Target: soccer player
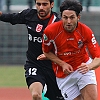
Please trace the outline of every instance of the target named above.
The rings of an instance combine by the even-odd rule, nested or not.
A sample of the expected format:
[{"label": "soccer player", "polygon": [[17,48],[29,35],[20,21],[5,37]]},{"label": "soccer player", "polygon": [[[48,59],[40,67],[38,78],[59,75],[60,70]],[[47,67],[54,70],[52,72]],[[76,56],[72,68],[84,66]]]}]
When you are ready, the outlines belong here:
[{"label": "soccer player", "polygon": [[45,95],[47,97],[51,100],[63,100],[63,98],[59,89],[56,82],[56,78],[54,74],[54,72],[51,65],[51,61],[49,60],[45,60],[43,61],[37,60],[37,57],[41,54],[43,54],[42,49],[42,35],[43,31],[46,27],[48,25],[56,21],[60,20],[57,14],[58,13],[53,12],[52,9],[54,5],[54,0],[35,0],[36,8],[37,9],[26,9],[18,13],[14,13],[10,14],[11,13],[5,14],[4,15],[1,11],[0,14],[0,19],[1,21],[11,23],[12,25],[19,24],[25,24],[27,26],[28,34],[28,49],[26,53],[27,59],[25,65],[25,74],[26,80],[28,87],[31,92],[33,100],[42,100],[42,94],[43,88],[45,85],[46,83],[47,87],[47,91]]},{"label": "soccer player", "polygon": [[[61,17],[62,20],[54,23],[46,27],[44,31],[43,38],[43,43],[42,48],[45,55],[48,58],[53,61],[53,67],[56,77],[57,83],[60,90],[61,88],[61,92],[64,98],[64,100],[97,100],[97,87],[96,78],[94,70],[89,69],[85,68],[83,72],[80,65],[84,63],[88,64],[92,62],[92,58],[93,60],[95,57],[99,58],[100,56],[100,51],[99,46],[95,38],[93,31],[86,25],[80,22],[79,21],[80,17],[80,13],[82,10],[82,6],[79,1],[75,0],[65,0],[61,5],[60,7]],[[90,54],[91,56],[91,57],[89,56]]]}]

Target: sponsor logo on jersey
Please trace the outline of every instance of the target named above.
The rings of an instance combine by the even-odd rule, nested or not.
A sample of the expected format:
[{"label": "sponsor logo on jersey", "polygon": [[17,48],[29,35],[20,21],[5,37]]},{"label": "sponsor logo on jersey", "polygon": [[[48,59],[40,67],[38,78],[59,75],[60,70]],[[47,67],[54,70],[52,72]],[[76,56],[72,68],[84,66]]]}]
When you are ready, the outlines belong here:
[{"label": "sponsor logo on jersey", "polygon": [[76,50],[78,51],[68,52],[61,53],[58,55],[62,55],[61,56],[63,55],[66,56],[70,55],[79,54],[80,52],[80,50]]},{"label": "sponsor logo on jersey", "polygon": [[28,36],[29,41],[38,42],[38,43],[42,43],[42,38],[40,37],[32,37],[32,35],[30,33]]},{"label": "sponsor logo on jersey", "polygon": [[73,38],[68,38],[67,41],[70,41],[68,40],[72,41],[75,39]]},{"label": "sponsor logo on jersey", "polygon": [[37,32],[41,32],[41,31],[43,27],[43,25],[37,24],[36,31]]}]

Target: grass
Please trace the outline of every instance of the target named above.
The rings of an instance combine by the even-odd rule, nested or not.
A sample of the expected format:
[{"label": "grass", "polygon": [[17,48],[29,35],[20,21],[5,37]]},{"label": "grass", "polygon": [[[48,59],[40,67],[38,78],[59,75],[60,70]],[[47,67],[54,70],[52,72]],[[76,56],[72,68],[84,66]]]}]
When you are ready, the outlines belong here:
[{"label": "grass", "polygon": [[26,87],[25,79],[24,74],[24,67],[22,66],[0,66],[0,87]]},{"label": "grass", "polygon": [[[0,66],[0,87],[27,87],[26,84],[24,74],[25,73],[24,66]],[[45,95],[42,95],[42,99],[45,100],[49,100],[43,96]]]}]

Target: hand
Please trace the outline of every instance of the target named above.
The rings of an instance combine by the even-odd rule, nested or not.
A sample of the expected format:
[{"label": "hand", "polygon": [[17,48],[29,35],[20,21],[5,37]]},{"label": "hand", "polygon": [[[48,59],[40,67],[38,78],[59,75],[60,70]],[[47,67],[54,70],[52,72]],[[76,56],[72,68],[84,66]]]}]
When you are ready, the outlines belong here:
[{"label": "hand", "polygon": [[47,57],[43,54],[42,54],[38,56],[37,59],[38,60],[47,60]]},{"label": "hand", "polygon": [[78,71],[83,74],[87,73],[89,71],[89,67],[86,63],[82,63],[78,68]]},{"label": "hand", "polygon": [[62,65],[63,71],[65,74],[70,74],[74,71],[73,70],[72,66],[67,63],[64,63],[63,67]]},{"label": "hand", "polygon": [[1,17],[2,13],[0,10],[0,15]]}]

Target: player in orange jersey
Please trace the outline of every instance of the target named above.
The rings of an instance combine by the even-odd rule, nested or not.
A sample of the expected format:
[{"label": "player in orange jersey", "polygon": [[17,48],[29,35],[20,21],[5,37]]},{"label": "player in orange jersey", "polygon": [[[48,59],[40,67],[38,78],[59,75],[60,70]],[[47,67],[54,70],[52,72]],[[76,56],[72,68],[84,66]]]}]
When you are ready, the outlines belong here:
[{"label": "player in orange jersey", "polygon": [[[20,24],[24,24],[27,28],[28,35],[27,33],[28,39],[28,48],[26,52],[26,57],[27,55],[26,61],[24,66],[25,72],[26,83],[30,91],[32,96],[32,100],[42,100],[42,95],[43,89],[47,90],[45,94],[45,96],[49,98],[49,100],[63,100],[63,98],[61,94],[61,92],[58,87],[56,82],[56,78],[54,74],[54,72],[52,68],[52,64],[50,60],[38,61],[37,58],[41,53],[42,55],[42,38],[43,32],[46,26],[56,21],[58,21],[60,20],[57,13],[53,12],[52,9],[54,5],[54,0],[32,0],[36,2],[35,3],[36,9],[25,9],[22,11],[18,13],[8,13],[6,14],[0,11],[0,21],[7,22],[13,25]],[[44,87],[47,86],[47,89]],[[51,87],[52,85],[52,89]],[[20,34],[21,36],[21,33]]]},{"label": "player in orange jersey", "polygon": [[[51,60],[52,60],[53,69],[55,73],[57,82],[59,89],[61,89],[61,92],[65,100],[97,100],[97,86],[95,74],[94,70],[90,67],[85,66],[85,69],[83,65],[82,67],[82,64],[90,64],[95,57],[99,58],[100,57],[100,53],[99,46],[96,40],[92,30],[87,26],[79,21],[80,17],[80,13],[82,10],[82,6],[78,1],[74,0],[66,0],[61,4],[60,8],[61,16],[62,20],[46,27],[46,28],[44,31],[43,37],[43,41],[42,48],[45,55],[45,56]],[[89,56],[90,54],[91,56],[91,57]]]}]

